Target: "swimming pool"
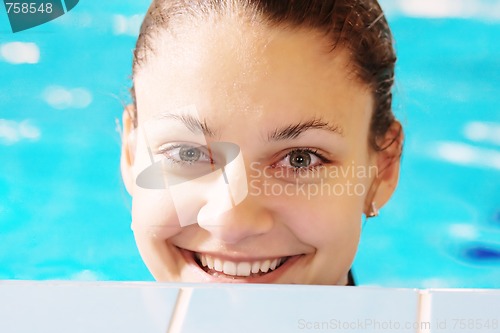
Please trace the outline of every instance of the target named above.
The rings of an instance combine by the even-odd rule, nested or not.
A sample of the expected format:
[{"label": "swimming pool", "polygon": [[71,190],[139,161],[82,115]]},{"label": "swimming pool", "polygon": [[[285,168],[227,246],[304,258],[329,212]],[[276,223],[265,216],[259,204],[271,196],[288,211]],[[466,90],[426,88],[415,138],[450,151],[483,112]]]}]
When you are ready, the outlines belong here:
[{"label": "swimming pool", "polygon": [[[137,252],[130,229],[130,200],[121,183],[119,168],[120,140],[115,121],[121,117],[122,103],[129,100],[128,94],[131,54],[140,20],[149,3],[142,0],[123,5],[120,1],[108,1],[105,9],[95,3],[83,1],[68,14],[52,22],[24,32],[12,34],[5,17],[0,14],[0,166],[0,279],[152,280]],[[363,231],[361,246],[353,268],[359,284],[395,287],[479,287],[500,288],[500,78],[500,47],[496,40],[500,34],[499,18],[490,9],[500,7],[500,1],[477,1],[473,9],[450,3],[455,11],[446,16],[443,8],[450,1],[444,1],[423,12],[409,1],[384,1],[395,37],[399,56],[395,109],[405,128],[406,136],[400,184],[394,198],[382,211],[378,218],[368,221]]]}]

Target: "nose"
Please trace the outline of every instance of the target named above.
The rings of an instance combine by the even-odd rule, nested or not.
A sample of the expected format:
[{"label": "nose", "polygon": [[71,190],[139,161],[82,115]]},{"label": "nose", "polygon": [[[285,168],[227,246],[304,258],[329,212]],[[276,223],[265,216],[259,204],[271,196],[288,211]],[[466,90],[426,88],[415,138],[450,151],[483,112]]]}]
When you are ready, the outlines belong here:
[{"label": "nose", "polygon": [[273,226],[273,220],[271,212],[260,203],[258,198],[248,196],[239,204],[231,209],[224,212],[216,216],[212,215],[208,218],[199,218],[198,223],[200,227],[206,230],[215,238],[227,244],[236,244],[248,238],[264,234],[270,231]]}]

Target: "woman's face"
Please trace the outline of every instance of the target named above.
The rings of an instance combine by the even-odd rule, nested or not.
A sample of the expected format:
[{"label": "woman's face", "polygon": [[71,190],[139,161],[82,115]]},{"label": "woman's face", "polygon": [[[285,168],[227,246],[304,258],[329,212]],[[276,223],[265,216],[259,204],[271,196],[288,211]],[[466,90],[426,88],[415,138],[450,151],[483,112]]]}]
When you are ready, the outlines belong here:
[{"label": "woman's face", "polygon": [[[132,224],[138,247],[145,262],[155,278],[161,281],[194,282],[231,282],[305,284],[344,284],[358,245],[362,215],[368,191],[377,174],[377,154],[371,152],[368,145],[369,127],[373,103],[370,89],[355,79],[346,53],[338,50],[330,54],[328,40],[310,31],[248,26],[225,20],[196,28],[179,29],[173,34],[160,34],[154,42],[154,51],[134,77],[139,126],[124,146],[133,152],[124,154],[123,174],[133,199]],[[155,162],[158,167],[156,176],[151,171]]]}]

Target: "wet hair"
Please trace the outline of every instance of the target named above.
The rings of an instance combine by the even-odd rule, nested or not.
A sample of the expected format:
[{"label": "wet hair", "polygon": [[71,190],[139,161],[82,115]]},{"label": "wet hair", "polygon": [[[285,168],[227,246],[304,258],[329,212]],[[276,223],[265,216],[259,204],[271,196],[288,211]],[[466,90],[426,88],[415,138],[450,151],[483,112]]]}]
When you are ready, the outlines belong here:
[{"label": "wet hair", "polygon": [[[133,66],[134,75],[155,51],[155,41],[159,33],[170,30],[176,25],[191,19],[204,19],[226,15],[237,12],[245,14],[247,19],[260,21],[272,27],[313,29],[322,33],[330,40],[332,51],[339,47],[348,51],[350,64],[358,79],[372,90],[374,101],[374,107],[370,127],[369,141],[372,148],[379,151],[385,149],[376,143],[378,138],[382,138],[395,119],[392,110],[392,88],[394,81],[394,71],[396,59],[391,31],[381,8],[376,0],[153,0],[142,24],[134,53]],[[137,115],[134,107],[133,121],[137,127]],[[133,86],[131,92],[135,107],[135,94]]]}]

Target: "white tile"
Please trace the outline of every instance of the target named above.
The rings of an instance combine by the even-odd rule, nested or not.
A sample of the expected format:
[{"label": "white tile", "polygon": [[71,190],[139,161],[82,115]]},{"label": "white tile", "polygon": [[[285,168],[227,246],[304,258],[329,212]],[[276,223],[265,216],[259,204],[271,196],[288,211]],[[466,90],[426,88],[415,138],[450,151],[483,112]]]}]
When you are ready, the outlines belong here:
[{"label": "white tile", "polygon": [[431,330],[425,331],[431,333],[437,332],[442,333],[487,333],[500,332],[500,290],[480,289],[441,289],[422,291],[425,299],[423,309],[423,314],[422,321],[429,323]]},{"label": "white tile", "polygon": [[258,332],[262,333],[269,332],[381,332],[385,331],[404,332],[417,332],[413,327],[405,328],[406,322],[412,325],[417,321],[418,291],[412,290],[352,287],[312,286],[243,285],[232,286],[220,285],[218,286],[193,288],[189,304],[181,330],[170,333],[219,332]]},{"label": "white tile", "polygon": [[151,283],[105,283],[33,282],[0,282],[0,333],[113,333],[166,333],[178,293],[178,288]]}]

